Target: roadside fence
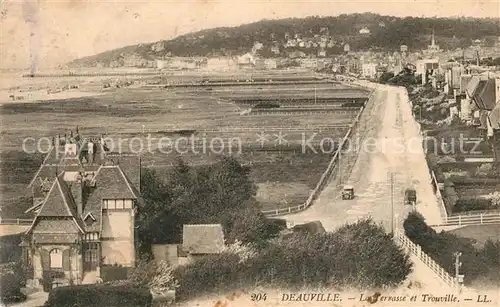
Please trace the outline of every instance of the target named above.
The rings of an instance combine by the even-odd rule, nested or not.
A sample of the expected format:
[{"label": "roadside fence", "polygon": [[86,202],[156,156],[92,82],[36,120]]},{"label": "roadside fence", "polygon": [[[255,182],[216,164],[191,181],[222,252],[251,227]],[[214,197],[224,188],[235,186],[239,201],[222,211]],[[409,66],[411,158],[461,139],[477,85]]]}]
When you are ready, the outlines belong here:
[{"label": "roadside fence", "polygon": [[424,252],[422,251],[421,246],[414,243],[403,233],[397,230],[394,233],[394,239],[397,245],[401,246],[403,248],[408,252],[416,256],[428,267],[443,281],[447,284],[452,287],[457,287],[457,282],[456,278],[452,276],[440,266],[440,265]]},{"label": "roadside fence", "polygon": [[[272,210],[268,210],[262,211],[268,217],[284,215],[299,212],[304,210],[311,206],[317,198],[334,174],[334,170],[339,167],[338,166],[339,151],[343,149],[349,137],[351,137],[352,131],[355,129],[359,122],[360,117],[363,112],[365,108],[366,104],[360,110],[355,118],[351,127],[347,132],[344,137],[339,147],[335,152],[326,169],[322,175],[318,183],[314,189],[313,189],[308,198],[303,204],[286,208],[280,208]],[[374,89],[370,94],[368,102],[366,103],[370,103],[370,99],[373,97]]]},{"label": "roadside fence", "polygon": [[450,216],[446,216],[443,220],[441,224],[435,225],[430,225],[431,227],[450,226],[458,226],[477,225],[500,224],[500,213],[482,213],[478,214],[456,215]]},{"label": "roadside fence", "polygon": [[445,218],[448,216],[445,204],[440,190],[439,185],[436,178],[434,171],[431,170],[430,174],[431,172],[432,183],[434,187],[435,193],[436,198],[438,203],[440,207],[441,219]]}]

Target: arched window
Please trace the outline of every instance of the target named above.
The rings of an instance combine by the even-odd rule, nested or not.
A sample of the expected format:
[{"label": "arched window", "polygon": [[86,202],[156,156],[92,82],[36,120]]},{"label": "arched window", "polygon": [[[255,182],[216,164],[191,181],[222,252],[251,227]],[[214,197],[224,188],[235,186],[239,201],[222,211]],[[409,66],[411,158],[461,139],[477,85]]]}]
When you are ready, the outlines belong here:
[{"label": "arched window", "polygon": [[60,249],[55,248],[50,251],[50,268],[61,268],[63,267],[62,258],[63,253],[62,252]]}]

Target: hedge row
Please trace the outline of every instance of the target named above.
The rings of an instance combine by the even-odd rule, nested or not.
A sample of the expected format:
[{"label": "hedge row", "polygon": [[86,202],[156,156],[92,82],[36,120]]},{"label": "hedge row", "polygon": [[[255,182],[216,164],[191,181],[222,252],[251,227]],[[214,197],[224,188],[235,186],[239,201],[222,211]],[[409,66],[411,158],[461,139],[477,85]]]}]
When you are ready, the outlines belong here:
[{"label": "hedge row", "polygon": [[444,232],[438,233],[426,224],[423,217],[419,213],[412,212],[408,216],[404,223],[405,232],[409,239],[421,246],[422,250],[426,253],[445,269],[451,275],[455,275],[455,261],[453,253],[458,251],[462,253],[461,259],[462,265],[459,271],[465,275],[464,280],[464,284],[470,284],[479,278],[484,279],[491,283],[500,283],[500,252],[500,241],[487,241],[483,247],[479,249],[475,248],[471,240],[458,237],[455,235]]},{"label": "hedge row", "polygon": [[142,287],[129,283],[111,283],[69,286],[56,288],[51,291],[44,307],[51,307],[86,306],[101,307],[144,307],[151,306],[152,302],[152,296],[150,292],[147,288]]},{"label": "hedge row", "polygon": [[21,291],[21,289],[24,285],[24,274],[22,273],[22,269],[18,264],[14,263],[8,263],[0,265],[0,301],[3,303],[7,303],[24,301],[27,297]]},{"label": "hedge row", "polygon": [[101,267],[101,277],[104,282],[120,280],[124,280],[128,278],[129,272],[130,269],[126,267],[115,265],[104,265],[102,266]]},{"label": "hedge row", "polygon": [[279,288],[297,289],[306,286],[345,288],[355,287],[360,289],[369,288],[378,288],[386,286],[395,286],[401,283],[411,271],[411,264],[407,255],[393,243],[392,239],[381,227],[368,220],[342,227],[336,233],[310,234],[295,234],[289,237],[275,240],[259,251],[252,257],[243,261],[238,254],[226,252],[218,255],[207,256],[188,265],[177,267],[174,272],[175,277],[179,282],[175,297],[182,300],[209,293],[223,292],[262,285],[266,285]]},{"label": "hedge row", "polygon": [[486,199],[476,198],[474,199],[458,199],[452,209],[453,213],[456,213],[472,211],[493,210],[500,209],[500,205],[498,204],[494,204],[491,199]]}]

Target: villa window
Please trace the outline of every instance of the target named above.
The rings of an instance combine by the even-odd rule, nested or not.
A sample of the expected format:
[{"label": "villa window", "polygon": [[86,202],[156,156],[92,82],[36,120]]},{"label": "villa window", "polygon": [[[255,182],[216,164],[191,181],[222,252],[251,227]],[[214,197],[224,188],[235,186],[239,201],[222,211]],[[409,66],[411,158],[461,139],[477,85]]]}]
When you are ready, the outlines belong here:
[{"label": "villa window", "polygon": [[90,213],[88,214],[87,215],[84,220],[85,224],[89,227],[93,225],[94,224],[96,220],[92,214]]},{"label": "villa window", "polygon": [[121,209],[132,209],[133,205],[133,201],[130,199],[104,199],[102,205],[102,209],[110,210]]},{"label": "villa window", "polygon": [[60,269],[63,267],[63,263],[62,258],[63,254],[61,250],[57,248],[50,250],[50,268],[53,269]]}]

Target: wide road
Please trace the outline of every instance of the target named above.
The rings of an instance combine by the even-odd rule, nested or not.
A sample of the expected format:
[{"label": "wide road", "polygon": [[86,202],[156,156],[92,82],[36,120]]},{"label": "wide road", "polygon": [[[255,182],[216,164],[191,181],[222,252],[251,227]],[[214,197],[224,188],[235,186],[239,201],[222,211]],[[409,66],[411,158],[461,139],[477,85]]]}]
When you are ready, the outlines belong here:
[{"label": "wide road", "polygon": [[[433,192],[424,153],[422,149],[422,139],[417,124],[414,120],[406,91],[402,88],[379,86],[374,93],[373,105],[367,107],[360,123],[360,133],[364,135],[363,141],[357,141],[359,150],[358,156],[351,173],[342,183],[353,185],[355,190],[355,198],[351,200],[342,200],[338,180],[332,180],[325,188],[315,203],[308,210],[285,217],[292,223],[299,223],[320,220],[327,231],[331,231],[346,223],[351,223],[363,218],[371,217],[377,222],[382,223],[387,230],[391,230],[391,216],[394,217],[394,227],[400,227],[406,214],[412,210],[411,206],[404,205],[404,190],[410,186],[417,190],[417,202],[416,209],[423,214],[429,224],[439,224],[441,211]],[[392,172],[393,176],[392,185],[390,178]]]}]

